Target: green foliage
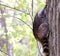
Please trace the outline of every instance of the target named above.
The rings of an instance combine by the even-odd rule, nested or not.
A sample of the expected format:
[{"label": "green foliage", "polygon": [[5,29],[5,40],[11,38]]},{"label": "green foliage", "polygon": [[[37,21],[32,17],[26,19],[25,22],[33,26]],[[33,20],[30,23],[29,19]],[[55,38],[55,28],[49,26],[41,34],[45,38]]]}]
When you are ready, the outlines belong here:
[{"label": "green foliage", "polygon": [[3,50],[6,51],[6,44],[4,44]]},{"label": "green foliage", "polygon": [[[35,38],[34,39],[33,33],[31,28],[33,28],[32,25],[32,21],[31,16],[32,12],[32,8],[31,4],[32,4],[32,0],[5,0],[7,1],[3,0],[1,1],[4,1],[0,3],[2,3],[6,6],[1,6],[3,11],[4,11],[3,16],[6,20],[7,36],[8,34],[9,39],[9,43],[12,45],[13,49],[13,53],[17,56],[38,56],[38,51]],[[43,2],[40,1],[42,0],[34,0],[34,4],[33,5],[34,5],[33,10],[33,18],[34,16],[38,10],[44,7],[45,3],[45,1]],[[5,44],[3,48],[4,51],[7,49],[6,44]],[[2,31],[3,35],[2,38],[5,38],[6,37],[4,33]],[[0,17],[2,17],[1,15]],[[2,56],[1,54],[0,56]]]}]

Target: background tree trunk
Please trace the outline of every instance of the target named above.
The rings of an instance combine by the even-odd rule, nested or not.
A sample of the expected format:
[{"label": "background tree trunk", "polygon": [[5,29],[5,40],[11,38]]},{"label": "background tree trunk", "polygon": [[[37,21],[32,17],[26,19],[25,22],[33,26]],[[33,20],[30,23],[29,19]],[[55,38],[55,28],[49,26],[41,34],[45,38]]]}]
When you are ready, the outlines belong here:
[{"label": "background tree trunk", "polygon": [[50,54],[50,56],[60,56],[60,0],[47,0],[47,15],[49,23],[50,32],[49,41]]}]

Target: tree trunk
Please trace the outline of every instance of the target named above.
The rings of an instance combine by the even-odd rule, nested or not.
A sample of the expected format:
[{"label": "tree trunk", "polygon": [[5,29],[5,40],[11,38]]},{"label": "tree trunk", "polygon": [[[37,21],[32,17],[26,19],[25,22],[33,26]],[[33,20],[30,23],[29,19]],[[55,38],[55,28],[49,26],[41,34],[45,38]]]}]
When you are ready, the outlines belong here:
[{"label": "tree trunk", "polygon": [[60,9],[59,11],[60,7],[60,0],[47,0],[47,16],[49,23],[50,34],[49,39],[49,44],[50,56],[60,56]]}]

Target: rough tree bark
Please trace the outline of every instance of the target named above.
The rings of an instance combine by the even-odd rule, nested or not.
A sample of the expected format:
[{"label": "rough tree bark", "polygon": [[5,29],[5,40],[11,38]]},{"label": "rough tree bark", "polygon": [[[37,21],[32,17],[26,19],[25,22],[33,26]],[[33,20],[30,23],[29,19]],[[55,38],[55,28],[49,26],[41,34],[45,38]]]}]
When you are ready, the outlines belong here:
[{"label": "rough tree bark", "polygon": [[47,15],[49,23],[50,32],[49,41],[50,54],[50,56],[60,56],[60,0],[47,0]]}]

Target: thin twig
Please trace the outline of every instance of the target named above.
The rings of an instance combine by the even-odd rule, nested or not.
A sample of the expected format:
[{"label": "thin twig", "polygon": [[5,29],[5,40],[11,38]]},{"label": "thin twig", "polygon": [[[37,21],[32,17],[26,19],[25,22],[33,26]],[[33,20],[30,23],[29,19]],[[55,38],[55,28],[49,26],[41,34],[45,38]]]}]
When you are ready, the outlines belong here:
[{"label": "thin twig", "polygon": [[32,29],[32,27],[24,21],[22,19],[15,17],[16,18],[23,22],[24,23],[28,26],[29,26],[30,29]]},{"label": "thin twig", "polygon": [[33,22],[33,0],[32,1],[32,24]]},{"label": "thin twig", "polygon": [[7,53],[0,49],[0,51],[7,55],[9,55]]},{"label": "thin twig", "polygon": [[[13,17],[15,18],[16,18],[24,23],[31,29],[32,29],[32,27],[24,21],[21,19],[17,17]],[[10,16],[12,17],[14,16]]]}]

